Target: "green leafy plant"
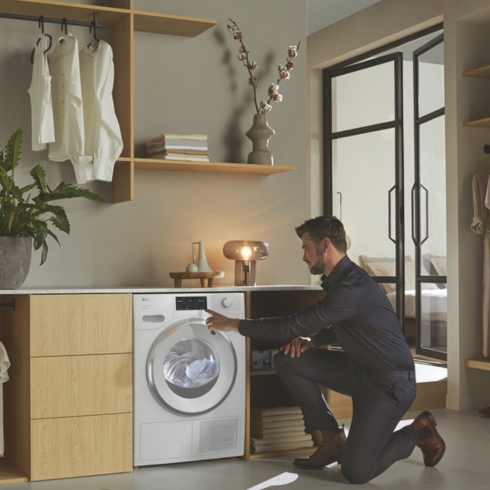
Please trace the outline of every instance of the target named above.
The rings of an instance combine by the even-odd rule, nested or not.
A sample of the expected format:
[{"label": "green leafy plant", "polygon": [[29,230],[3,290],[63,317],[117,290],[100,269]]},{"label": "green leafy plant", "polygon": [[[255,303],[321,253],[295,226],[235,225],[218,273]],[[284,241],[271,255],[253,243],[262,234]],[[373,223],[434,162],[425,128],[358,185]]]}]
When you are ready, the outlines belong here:
[{"label": "green leafy plant", "polygon": [[[86,189],[62,182],[53,190],[47,185],[45,170],[41,165],[34,166],[29,172],[34,182],[23,187],[18,187],[14,180],[15,169],[19,163],[22,144],[22,130],[18,129],[10,138],[6,145],[0,152],[0,237],[32,237],[35,251],[42,248],[41,265],[46,261],[48,250],[47,239],[49,235],[59,244],[59,240],[51,228],[53,227],[67,234],[70,232],[70,224],[63,206],[51,204],[54,201],[81,197],[105,203],[104,199]],[[37,195],[32,196],[31,191],[37,189]]]}]

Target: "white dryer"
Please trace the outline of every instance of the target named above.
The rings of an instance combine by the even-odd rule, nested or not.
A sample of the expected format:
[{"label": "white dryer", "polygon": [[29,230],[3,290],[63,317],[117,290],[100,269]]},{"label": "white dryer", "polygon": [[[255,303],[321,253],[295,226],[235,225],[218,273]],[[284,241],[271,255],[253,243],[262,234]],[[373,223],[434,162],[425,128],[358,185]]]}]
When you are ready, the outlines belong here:
[{"label": "white dryer", "polygon": [[245,410],[245,338],[235,332],[210,334],[205,325],[205,319],[208,315],[202,310],[210,309],[234,318],[244,318],[244,294],[232,293],[134,294],[134,303],[134,466],[164,464],[218,458],[241,456],[244,452]]}]

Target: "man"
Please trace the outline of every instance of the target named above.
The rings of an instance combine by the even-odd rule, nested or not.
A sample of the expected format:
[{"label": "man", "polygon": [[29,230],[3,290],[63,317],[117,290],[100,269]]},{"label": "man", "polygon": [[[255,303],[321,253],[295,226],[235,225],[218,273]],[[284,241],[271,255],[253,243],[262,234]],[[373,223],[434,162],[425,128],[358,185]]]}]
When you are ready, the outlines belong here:
[{"label": "man", "polygon": [[[261,340],[283,339],[286,343],[273,360],[277,374],[294,394],[303,412],[307,432],[321,431],[322,440],[317,450],[308,458],[298,458],[293,462],[298,468],[317,469],[336,461],[340,462],[343,475],[350,483],[366,483],[382,473],[396,461],[409,457],[416,445],[422,450],[425,466],[435,466],[442,458],[445,451],[445,443],[437,431],[434,416],[429,412],[423,412],[409,425],[395,432],[395,428],[414,400],[416,393],[414,362],[394,312],[386,296],[368,274],[350,260],[346,254],[346,236],[342,223],[335,217],[321,216],[307,221],[295,229],[302,242],[303,260],[309,267],[311,274],[322,275],[322,286],[327,294],[318,304],[287,317],[252,320],[230,319],[207,309],[211,316],[205,321],[209,331],[236,331],[245,336]],[[327,405],[318,384],[353,398],[353,413],[348,439]],[[341,344],[342,352],[317,348],[335,343]]]}]

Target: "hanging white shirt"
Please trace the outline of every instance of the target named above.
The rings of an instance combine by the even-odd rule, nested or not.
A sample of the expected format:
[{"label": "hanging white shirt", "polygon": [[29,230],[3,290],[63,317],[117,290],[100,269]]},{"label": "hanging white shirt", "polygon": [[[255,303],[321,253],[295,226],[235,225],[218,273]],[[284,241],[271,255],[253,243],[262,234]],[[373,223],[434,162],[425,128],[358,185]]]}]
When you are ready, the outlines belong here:
[{"label": "hanging white shirt", "polygon": [[3,411],[3,385],[9,378],[7,371],[10,366],[10,362],[4,345],[0,341],[0,456],[3,456],[4,452],[4,434]]},{"label": "hanging white shirt", "polygon": [[31,84],[28,90],[30,96],[31,108],[31,119],[32,151],[41,151],[46,149],[48,143],[54,142],[55,138],[55,134],[51,88],[51,79],[46,50],[50,48],[51,38],[45,34],[42,34],[40,39],[34,48],[33,59],[33,66]]},{"label": "hanging white shirt", "polygon": [[[89,157],[93,160],[92,176],[86,176],[88,181],[92,180],[111,181],[115,162],[122,152],[123,146],[122,136],[116,114],[112,95],[114,80],[114,69],[112,47],[101,39],[96,50],[91,44],[79,52],[84,117],[85,121],[84,127],[85,135],[85,156],[82,160]],[[73,156],[72,161],[75,165],[79,159]]]},{"label": "hanging white shirt", "polygon": [[[78,44],[77,39],[69,33],[60,38],[58,43],[49,59],[52,79],[53,107],[55,131],[55,141],[49,145],[49,158],[54,161],[64,161],[84,154],[84,122]],[[91,158],[77,158],[77,162],[73,164],[76,176],[78,182],[83,182],[87,172],[91,175]]]}]

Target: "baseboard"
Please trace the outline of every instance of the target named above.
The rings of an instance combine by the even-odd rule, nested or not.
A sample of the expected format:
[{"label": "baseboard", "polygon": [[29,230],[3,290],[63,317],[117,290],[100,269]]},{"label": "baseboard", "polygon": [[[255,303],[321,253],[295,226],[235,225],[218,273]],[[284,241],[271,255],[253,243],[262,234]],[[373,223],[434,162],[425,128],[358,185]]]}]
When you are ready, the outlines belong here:
[{"label": "baseboard", "polygon": [[460,397],[448,394],[446,397],[446,408],[456,411],[460,411],[475,410],[481,408],[490,406],[490,394],[475,395],[463,397]]}]

